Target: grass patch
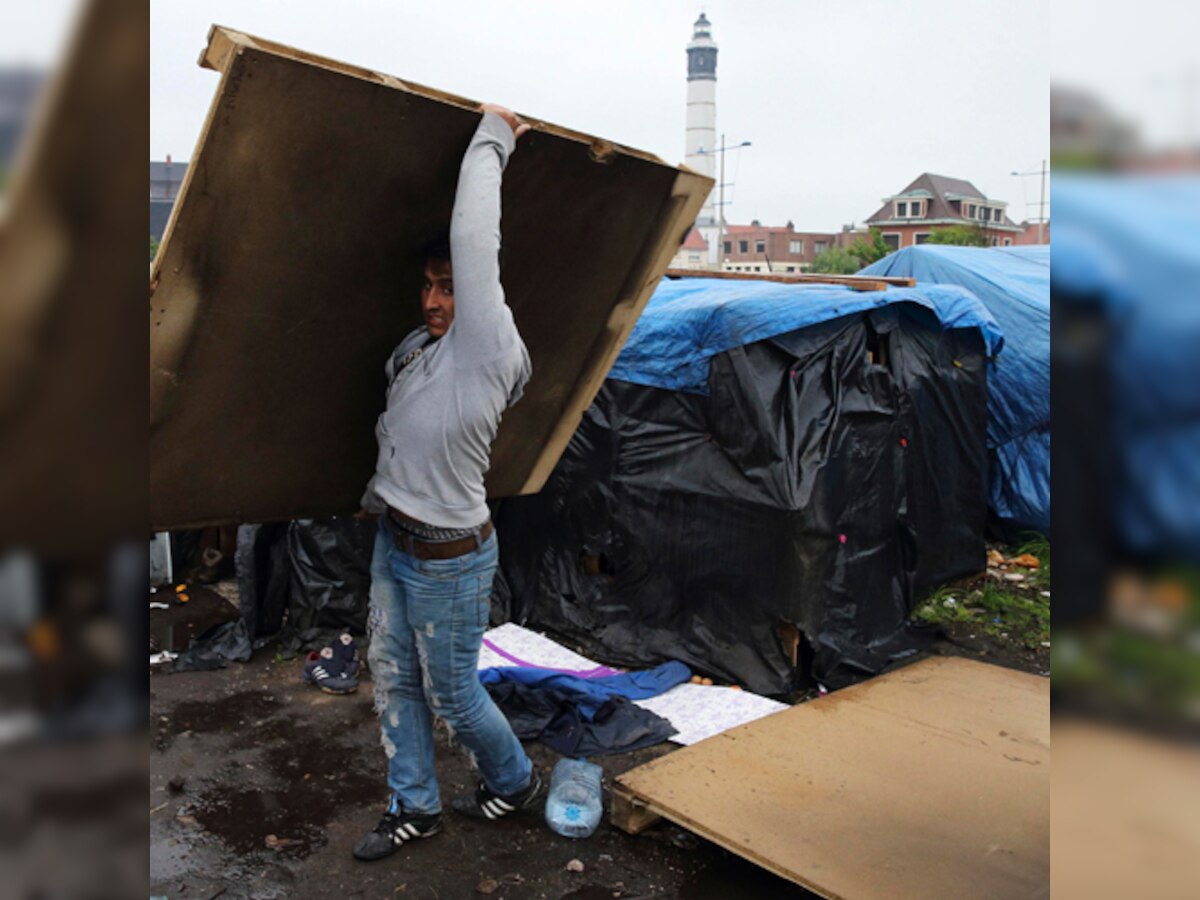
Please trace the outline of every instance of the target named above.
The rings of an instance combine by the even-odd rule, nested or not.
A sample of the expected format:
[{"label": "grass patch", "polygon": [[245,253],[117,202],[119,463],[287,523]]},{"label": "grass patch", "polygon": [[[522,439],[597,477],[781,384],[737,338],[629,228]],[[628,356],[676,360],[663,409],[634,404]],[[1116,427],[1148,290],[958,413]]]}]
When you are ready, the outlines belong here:
[{"label": "grass patch", "polygon": [[1031,535],[1025,542],[1014,548],[1006,548],[1005,557],[1010,558],[1027,553],[1036,556],[1041,564],[1036,568],[1011,568],[1025,575],[1023,582],[998,581],[988,576],[964,585],[943,587],[926,599],[915,611],[914,618],[931,624],[965,626],[998,639],[1013,641],[1037,650],[1050,639],[1050,598],[1042,596],[1050,584],[1050,542],[1041,535]]}]

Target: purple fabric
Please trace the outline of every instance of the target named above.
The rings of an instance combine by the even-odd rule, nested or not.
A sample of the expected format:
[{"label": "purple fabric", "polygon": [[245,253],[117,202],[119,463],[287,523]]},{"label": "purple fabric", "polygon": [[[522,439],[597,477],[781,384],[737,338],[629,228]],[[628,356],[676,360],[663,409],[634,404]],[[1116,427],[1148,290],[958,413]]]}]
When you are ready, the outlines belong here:
[{"label": "purple fabric", "polygon": [[591,669],[583,670],[565,669],[542,666],[538,666],[533,663],[523,660],[509,653],[488,639],[484,638],[482,644],[513,664],[527,668],[537,668],[582,678],[606,677],[607,676],[623,674],[621,671],[600,665]]}]

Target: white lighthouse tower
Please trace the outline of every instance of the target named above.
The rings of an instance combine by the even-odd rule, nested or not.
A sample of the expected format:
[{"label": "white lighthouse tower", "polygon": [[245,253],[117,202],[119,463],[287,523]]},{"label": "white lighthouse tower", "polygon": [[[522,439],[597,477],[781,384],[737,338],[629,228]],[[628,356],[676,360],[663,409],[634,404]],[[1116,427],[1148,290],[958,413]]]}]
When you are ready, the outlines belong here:
[{"label": "white lighthouse tower", "polygon": [[[715,177],[717,137],[716,128],[716,71],[718,48],[711,35],[711,24],[703,11],[694,24],[693,38],[687,46],[688,70],[688,85],[685,141],[687,165],[694,170],[710,177]],[[718,259],[716,243],[718,234],[718,223],[713,194],[710,194],[697,219],[696,226],[708,242],[710,263]]]}]

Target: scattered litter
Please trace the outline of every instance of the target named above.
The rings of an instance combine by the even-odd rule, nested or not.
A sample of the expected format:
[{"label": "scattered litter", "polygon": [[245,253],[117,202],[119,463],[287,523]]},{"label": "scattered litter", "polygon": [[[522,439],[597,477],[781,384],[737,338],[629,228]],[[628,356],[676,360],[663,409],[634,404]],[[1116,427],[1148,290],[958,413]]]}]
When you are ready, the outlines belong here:
[{"label": "scattered litter", "polygon": [[264,840],[265,846],[274,851],[280,851],[299,842],[297,839],[281,838],[273,834],[268,834]]},{"label": "scattered litter", "polygon": [[1002,565],[1004,562],[1004,556],[998,551],[993,549],[987,551],[987,563],[989,567]]},{"label": "scattered litter", "polygon": [[169,804],[167,801],[153,808],[149,811],[149,815],[153,816],[153,815],[162,810],[166,808]]},{"label": "scattered litter", "polygon": [[176,659],[179,654],[168,651],[161,651],[161,652],[150,655],[150,666],[161,665]]},{"label": "scattered litter", "polygon": [[169,608],[169,604],[161,602],[151,602],[148,607],[153,610],[158,609],[164,610]]},{"label": "scattered litter", "polygon": [[499,885],[497,880],[490,878],[486,878],[479,882],[476,889],[478,893],[487,895],[492,893],[498,889]]},{"label": "scattered litter", "polygon": [[178,593],[177,596],[177,601],[182,604],[189,602],[190,596],[186,593]]},{"label": "scattered litter", "polygon": [[182,583],[176,585],[174,590],[178,594],[185,593],[187,589],[187,585]]},{"label": "scattered litter", "polygon": [[947,608],[954,608],[957,604],[956,598],[952,597],[948,597],[943,600],[943,606]]},{"label": "scattered litter", "polygon": [[705,686],[713,686],[714,682],[711,678],[703,677],[700,683]]},{"label": "scattered litter", "polygon": [[1040,560],[1032,554],[1025,553],[1009,559],[1008,558],[1007,563],[1024,567],[1036,569],[1040,566]]},{"label": "scattered litter", "polygon": [[585,868],[584,863],[580,860],[576,858],[569,861],[566,865],[566,869],[569,871],[579,873],[583,872]]},{"label": "scattered litter", "polygon": [[1002,576],[1005,580],[1013,582],[1023,582],[1026,577],[1024,574],[1018,573],[1006,573]]},{"label": "scattered litter", "polygon": [[1050,598],[1051,594],[1050,591],[1042,591],[1041,590],[1040,595],[1045,598]]},{"label": "scattered litter", "polygon": [[1043,648],[1049,648],[1052,644],[1048,641],[1044,641],[1040,643]]}]

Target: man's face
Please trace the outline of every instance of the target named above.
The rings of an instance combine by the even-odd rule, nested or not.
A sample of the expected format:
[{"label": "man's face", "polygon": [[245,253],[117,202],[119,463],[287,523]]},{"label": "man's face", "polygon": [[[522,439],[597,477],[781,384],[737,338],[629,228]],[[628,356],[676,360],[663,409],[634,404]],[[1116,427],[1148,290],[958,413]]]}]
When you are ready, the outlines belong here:
[{"label": "man's face", "polygon": [[430,336],[436,339],[444,335],[453,321],[455,312],[452,270],[451,263],[447,260],[428,260],[424,269],[424,278],[421,296],[424,321]]}]

